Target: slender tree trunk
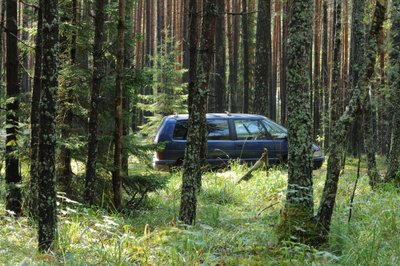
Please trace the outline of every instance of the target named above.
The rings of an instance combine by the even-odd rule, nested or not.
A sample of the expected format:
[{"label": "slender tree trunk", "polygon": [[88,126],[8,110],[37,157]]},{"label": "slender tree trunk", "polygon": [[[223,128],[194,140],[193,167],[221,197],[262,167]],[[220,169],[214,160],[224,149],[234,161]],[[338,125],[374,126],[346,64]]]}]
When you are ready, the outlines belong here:
[{"label": "slender tree trunk", "polygon": [[18,116],[19,110],[19,105],[20,89],[18,79],[18,46],[17,9],[17,0],[7,0],[6,5],[6,28],[7,32],[6,39],[6,96],[8,100],[6,107],[6,135],[7,133],[5,147],[6,160],[5,177],[7,188],[6,209],[13,212],[18,217],[21,213],[22,198],[21,191],[18,185],[21,181],[21,176],[19,170],[19,159],[17,154],[16,156],[18,126],[19,120]]},{"label": "slender tree trunk", "polygon": [[216,48],[215,61],[215,112],[221,112],[221,113],[225,111],[226,93],[226,52],[225,31],[225,0],[217,0],[218,15],[217,19],[215,35],[215,44]]},{"label": "slender tree trunk", "polygon": [[[130,40],[132,40],[132,22],[133,4],[133,0],[127,0],[126,9],[127,9],[126,16],[126,32],[124,54],[124,66],[125,70],[132,68],[133,50],[133,45],[131,45]],[[130,103],[130,99],[128,90],[124,88],[123,97],[123,108],[124,112],[123,117],[123,138],[125,139],[129,134],[129,130],[130,126],[129,125],[131,120]],[[124,175],[128,175],[129,169],[129,157],[128,150],[123,145],[122,150],[122,170]],[[154,54],[156,50],[154,46],[155,36],[154,21],[153,24],[153,34],[152,32],[153,54]],[[152,6],[153,13],[155,13],[155,5]]]},{"label": "slender tree trunk", "polygon": [[269,102],[269,94],[271,83],[271,19],[270,0],[259,0],[258,5],[258,9],[259,11],[257,19],[256,44],[255,73],[255,113],[267,116],[269,115],[269,110],[268,106]]},{"label": "slender tree trunk", "polygon": [[[182,30],[183,30],[182,34],[183,38],[182,37],[183,53],[183,68],[185,69],[189,69],[190,59],[190,45],[188,37],[189,29],[188,31],[189,25],[189,0],[183,0],[183,21]],[[186,72],[183,76],[182,80],[185,84],[189,82],[189,76]],[[159,1],[159,3],[163,2],[164,1]],[[159,17],[160,19],[160,14]]]},{"label": "slender tree trunk", "polygon": [[372,103],[372,94],[373,92],[371,83],[366,89],[368,91],[363,103],[363,125],[364,133],[363,131],[364,139],[364,144],[367,156],[367,173],[369,178],[369,182],[370,186],[374,189],[378,183],[380,179],[379,173],[377,168],[376,159],[377,142],[376,127],[376,114],[374,110],[374,107]]},{"label": "slender tree trunk", "polygon": [[58,5],[58,0],[44,0],[43,35],[43,59],[42,82],[42,90],[40,108],[40,123],[39,146],[39,180],[38,184],[39,188],[39,202],[38,206],[39,216],[38,223],[39,227],[38,234],[38,246],[40,251],[46,251],[53,248],[53,243],[56,238],[57,220],[55,169],[55,157],[56,135],[55,127],[56,115],[56,101],[58,82],[59,28]]},{"label": "slender tree trunk", "polygon": [[183,223],[191,225],[195,222],[197,201],[196,196],[196,191],[198,188],[198,180],[201,180],[201,172],[202,156],[201,151],[205,139],[202,135],[205,135],[206,121],[206,108],[207,94],[209,87],[209,77],[214,54],[214,50],[215,24],[217,16],[217,9],[216,0],[204,0],[203,5],[203,19],[202,32],[200,40],[200,47],[198,60],[197,73],[192,104],[189,114],[189,122],[187,144],[185,152],[184,169],[182,181],[182,188],[180,212],[180,219]]},{"label": "slender tree trunk", "polygon": [[243,104],[242,108],[244,114],[249,112],[249,106],[250,86],[250,70],[249,72],[250,64],[249,60],[250,58],[249,42],[248,23],[248,13],[247,15],[248,7],[248,0],[242,0],[242,36],[243,48],[242,46],[243,52]]},{"label": "slender tree trunk", "polygon": [[400,185],[400,110],[398,107],[400,100],[400,1],[392,1],[392,26],[391,30],[392,50],[390,54],[390,59],[391,71],[389,71],[389,80],[392,91],[392,107],[394,111],[392,123],[393,127],[392,128],[391,144],[389,156],[388,160],[389,164],[388,171],[386,176],[386,180],[394,182]]},{"label": "slender tree trunk", "polygon": [[230,112],[237,112],[238,110],[237,101],[238,103],[238,72],[239,50],[239,32],[240,34],[239,25],[239,17],[237,13],[239,13],[239,5],[238,0],[233,0],[233,4],[232,8],[235,15],[233,16],[232,29],[231,27],[232,33],[232,52],[230,60],[229,77],[230,97]]},{"label": "slender tree trunk", "polygon": [[321,59],[320,55],[321,39],[321,18],[322,0],[315,0],[314,26],[314,76],[313,80],[314,90],[314,116],[313,139],[316,140],[321,134],[320,126],[321,108],[321,89],[320,62]]},{"label": "slender tree trunk", "polygon": [[287,67],[286,69],[287,61],[287,38],[288,34],[289,14],[289,10],[288,3],[284,1],[282,9],[283,13],[282,26],[282,47],[281,70],[281,83],[280,81],[281,88],[281,92],[280,90],[281,96],[281,123],[282,125],[286,125],[287,118],[286,95],[287,87],[286,83]]},{"label": "slender tree trunk", "polygon": [[[28,93],[30,90],[31,85],[31,81],[29,77],[29,57],[30,57],[28,52],[25,52],[20,54],[20,58],[21,66],[23,66],[19,68],[20,74],[20,88],[22,93]],[[28,44],[30,35],[28,32],[29,25],[29,21],[28,17],[30,7],[23,3],[19,3],[19,12],[20,22],[19,22],[21,29],[19,33],[21,41]]]},{"label": "slender tree trunk", "polygon": [[39,139],[39,118],[41,86],[42,67],[43,41],[42,31],[43,23],[43,0],[39,0],[38,6],[39,6],[37,17],[38,15],[37,28],[36,40],[35,49],[35,61],[34,80],[32,93],[31,106],[31,121],[30,144],[30,194],[30,202],[29,207],[30,211],[33,215],[33,217],[37,217],[38,199],[38,181],[39,177],[38,172],[39,163],[38,159]]},{"label": "slender tree trunk", "polygon": [[197,58],[198,34],[198,17],[197,0],[189,0],[189,72],[188,95],[188,108],[189,114],[191,109],[193,99],[196,74]]},{"label": "slender tree trunk", "polygon": [[[71,165],[72,159],[72,151],[67,146],[63,145],[60,152],[61,167],[60,172],[60,180],[64,190],[66,191],[69,196],[72,192],[72,178],[73,174]],[[71,87],[66,87],[67,100],[67,105],[64,107],[63,114],[64,119],[61,131],[62,138],[66,141],[70,138],[72,134],[71,129],[73,121],[73,114],[72,107],[74,103],[74,93]],[[76,30],[77,24],[77,0],[72,0],[72,18],[70,22],[73,28],[71,35],[70,62],[71,66],[76,66],[77,42],[77,34]],[[63,37],[65,38],[65,50],[68,48],[67,37]],[[67,17],[66,20],[70,20]]]},{"label": "slender tree trunk", "polygon": [[93,69],[92,78],[91,99],[89,119],[88,130],[88,150],[86,166],[85,194],[84,196],[86,204],[92,205],[94,201],[95,190],[97,182],[96,169],[98,145],[98,114],[99,110],[98,108],[102,77],[104,76],[104,56],[103,52],[104,36],[104,26],[105,16],[104,9],[106,0],[96,0],[94,24],[95,22],[95,33],[93,51]]},{"label": "slender tree trunk", "polygon": [[[282,214],[281,229],[282,238],[289,239],[294,235],[300,241],[308,243],[313,236],[313,231],[311,227],[313,212],[313,185],[311,173],[312,169],[312,156],[311,152],[312,140],[312,126],[309,102],[310,84],[308,72],[312,48],[312,22],[313,0],[306,1],[293,1],[292,5],[291,20],[289,25],[288,66],[288,139],[289,143],[288,158],[288,186],[285,206]],[[297,133],[302,131],[302,135]]]},{"label": "slender tree trunk", "polygon": [[277,100],[276,100],[278,85],[278,76],[279,64],[278,62],[279,58],[278,53],[279,55],[279,50],[280,42],[279,44],[280,36],[280,0],[274,0],[274,23],[272,47],[272,69],[271,88],[269,91],[269,116],[272,120],[276,121],[277,117]]},{"label": "slender tree trunk", "polygon": [[115,128],[114,141],[115,145],[114,158],[114,169],[112,175],[114,198],[114,203],[116,210],[121,210],[122,206],[122,177],[121,173],[122,161],[123,116],[123,94],[124,72],[124,62],[125,30],[125,16],[126,0],[119,0],[118,32],[117,63],[116,91],[115,98]]},{"label": "slender tree trunk", "polygon": [[[342,168],[342,157],[345,147],[345,142],[343,141],[348,133],[348,129],[355,117],[356,113],[360,107],[359,103],[364,99],[366,92],[365,88],[373,76],[377,49],[378,38],[384,19],[386,11],[384,6],[377,0],[375,8],[372,25],[369,34],[366,38],[366,48],[363,50],[364,42],[358,43],[361,51],[365,51],[365,53],[360,59],[359,64],[353,67],[359,70],[360,78],[358,83],[352,92],[352,96],[349,104],[345,109],[345,111],[337,121],[334,126],[331,132],[332,136],[330,145],[326,180],[321,201],[316,219],[320,231],[319,235],[321,242],[326,241],[329,232],[337,191],[340,172]],[[355,27],[360,30],[353,33],[358,35],[357,39],[361,41],[363,34],[362,27],[364,12],[364,0],[355,0],[353,10],[360,12],[355,17]]]},{"label": "slender tree trunk", "polygon": [[[363,101],[363,113],[364,143],[367,155],[367,165],[369,181],[370,186],[374,189],[380,180],[380,176],[377,167],[376,158],[377,146],[376,123],[377,125],[376,116],[376,108],[373,103],[374,92],[373,88],[374,84],[370,83],[367,88],[364,89],[368,91],[367,92]],[[383,32],[383,28],[380,28],[379,37],[376,46],[377,51],[379,51],[381,36]],[[385,0],[384,7],[386,9],[387,2]]]},{"label": "slender tree trunk", "polygon": [[330,130],[329,129],[330,125],[329,112],[330,102],[329,89],[329,76],[330,74],[328,62],[328,35],[329,31],[328,16],[328,0],[323,0],[323,20],[322,24],[323,26],[322,61],[322,75],[323,97],[323,133],[324,139],[323,146],[326,152],[329,146],[329,140],[330,136],[329,134]]}]

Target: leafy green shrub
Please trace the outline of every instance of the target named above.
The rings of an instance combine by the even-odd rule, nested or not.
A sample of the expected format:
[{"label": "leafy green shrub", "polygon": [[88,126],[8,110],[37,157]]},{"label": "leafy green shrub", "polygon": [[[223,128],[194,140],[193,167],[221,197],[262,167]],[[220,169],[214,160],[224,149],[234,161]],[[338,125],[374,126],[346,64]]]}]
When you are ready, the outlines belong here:
[{"label": "leafy green shrub", "polygon": [[137,208],[143,201],[147,197],[147,193],[154,192],[157,190],[163,189],[169,180],[168,176],[164,175],[148,173],[143,175],[132,175],[128,176],[123,179],[123,187],[126,192],[130,198],[127,204],[128,207],[133,208]]}]

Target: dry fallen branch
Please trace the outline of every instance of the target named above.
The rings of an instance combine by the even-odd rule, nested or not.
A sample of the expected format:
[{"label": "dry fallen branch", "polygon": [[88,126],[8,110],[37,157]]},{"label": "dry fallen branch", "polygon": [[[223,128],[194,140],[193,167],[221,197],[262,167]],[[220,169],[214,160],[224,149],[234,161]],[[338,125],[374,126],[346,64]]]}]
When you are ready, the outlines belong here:
[{"label": "dry fallen branch", "polygon": [[268,150],[265,148],[263,153],[260,159],[241,177],[237,183],[237,184],[244,180],[244,181],[248,181],[252,177],[252,173],[253,171],[258,169],[259,168],[265,163],[266,167],[268,167]]}]

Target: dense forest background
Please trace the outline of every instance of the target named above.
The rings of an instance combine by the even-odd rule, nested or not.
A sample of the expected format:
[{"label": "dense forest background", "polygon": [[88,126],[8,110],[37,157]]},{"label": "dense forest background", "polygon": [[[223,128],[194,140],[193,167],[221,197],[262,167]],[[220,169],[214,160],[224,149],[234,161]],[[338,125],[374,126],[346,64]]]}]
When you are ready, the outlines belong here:
[{"label": "dense forest background", "polygon": [[[0,0],[0,115],[2,147],[0,151],[1,198],[4,203],[5,217],[28,217],[38,229],[38,247],[41,252],[57,249],[61,217],[56,203],[82,202],[88,208],[128,215],[144,209],[151,193],[165,190],[178,175],[178,189],[181,193],[179,214],[174,216],[184,229],[196,224],[196,209],[199,195],[201,201],[207,187],[207,172],[203,171],[206,113],[251,113],[264,115],[288,128],[289,154],[288,165],[278,170],[287,173],[285,197],[281,199],[281,212],[275,223],[277,239],[319,247],[328,244],[340,179],[346,172],[346,162],[359,158],[356,184],[352,193],[353,201],[362,164],[371,194],[387,186],[395,189],[400,177],[400,110],[398,106],[400,98],[400,3],[395,0],[124,0]],[[158,126],[164,116],[178,113],[189,113],[188,143],[182,172],[172,174],[151,170],[151,159],[155,151],[163,148],[152,143]],[[323,190],[316,189],[311,166],[311,143],[320,144],[326,155],[326,164],[315,176],[324,177]],[[257,174],[268,178],[272,173],[263,171]]]}]

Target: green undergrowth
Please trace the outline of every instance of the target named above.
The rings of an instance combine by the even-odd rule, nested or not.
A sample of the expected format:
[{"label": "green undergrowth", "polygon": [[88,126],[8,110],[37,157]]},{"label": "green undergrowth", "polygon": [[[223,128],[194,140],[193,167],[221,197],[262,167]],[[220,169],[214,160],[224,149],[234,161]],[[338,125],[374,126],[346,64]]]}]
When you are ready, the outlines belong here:
[{"label": "green undergrowth", "polygon": [[[0,207],[0,265],[199,265],[399,265],[400,259],[400,191],[390,185],[383,186],[373,193],[369,187],[365,167],[362,163],[361,175],[354,202],[351,222],[348,225],[349,209],[349,201],[356,177],[357,167],[357,159],[348,159],[348,166],[340,179],[339,188],[329,244],[318,249],[292,242],[278,243],[275,233],[284,201],[287,178],[287,171],[283,169],[260,170],[254,173],[252,179],[246,182],[236,183],[247,170],[245,166],[235,165],[228,171],[210,172],[203,176],[203,187],[198,199],[197,224],[191,227],[182,227],[177,220],[179,211],[181,172],[173,173],[164,189],[150,194],[146,208],[120,214],[107,212],[101,209],[92,209],[60,195],[58,242],[54,252],[42,255],[36,252],[36,224],[28,218],[14,219],[5,215],[3,201]],[[325,169],[314,171],[315,206],[317,207],[325,179]]]}]

